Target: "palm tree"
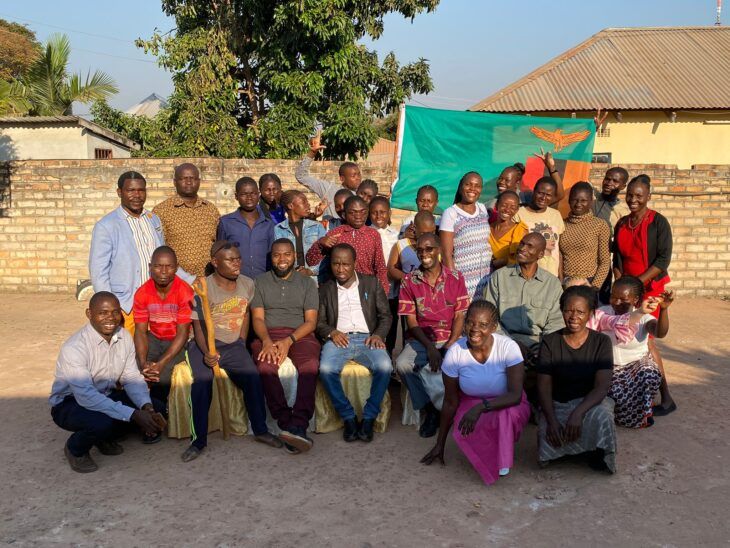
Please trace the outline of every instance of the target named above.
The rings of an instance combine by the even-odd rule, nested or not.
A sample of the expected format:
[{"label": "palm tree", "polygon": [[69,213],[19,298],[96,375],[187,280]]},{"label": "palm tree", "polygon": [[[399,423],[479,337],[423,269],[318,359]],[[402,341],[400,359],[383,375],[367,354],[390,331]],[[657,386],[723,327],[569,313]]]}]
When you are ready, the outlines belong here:
[{"label": "palm tree", "polygon": [[0,79],[0,116],[13,115],[24,115],[30,110],[31,106],[27,96],[27,90],[23,85],[16,81],[8,82]]},{"label": "palm tree", "polygon": [[95,71],[92,76],[89,72],[82,84],[82,76],[78,74],[69,75],[67,67],[71,49],[68,36],[56,34],[50,37],[44,47],[42,53],[29,69],[23,80],[27,93],[27,97],[31,105],[30,114],[45,116],[72,114],[72,102],[88,103],[92,101],[105,99],[116,93],[118,89],[113,79],[102,71]]}]

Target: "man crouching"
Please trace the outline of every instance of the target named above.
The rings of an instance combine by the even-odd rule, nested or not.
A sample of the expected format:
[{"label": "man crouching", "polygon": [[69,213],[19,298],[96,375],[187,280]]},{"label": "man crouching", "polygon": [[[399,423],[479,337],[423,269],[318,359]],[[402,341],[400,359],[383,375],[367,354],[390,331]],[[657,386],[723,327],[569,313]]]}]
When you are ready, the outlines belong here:
[{"label": "man crouching", "polygon": [[104,291],[94,294],[85,313],[90,322],[71,336],[62,346],[56,364],[55,376],[49,401],[53,420],[59,427],[72,432],[63,450],[72,470],[82,473],[95,472],[98,467],[88,452],[95,445],[103,455],[120,455],[124,450],[115,440],[124,434],[130,422],[134,422],[146,436],[155,436],[164,429],[166,423],[159,411],[165,408],[161,402],[151,400],[146,383],[137,366],[133,341],[128,332],[120,327],[122,315],[119,301],[113,294]]}]

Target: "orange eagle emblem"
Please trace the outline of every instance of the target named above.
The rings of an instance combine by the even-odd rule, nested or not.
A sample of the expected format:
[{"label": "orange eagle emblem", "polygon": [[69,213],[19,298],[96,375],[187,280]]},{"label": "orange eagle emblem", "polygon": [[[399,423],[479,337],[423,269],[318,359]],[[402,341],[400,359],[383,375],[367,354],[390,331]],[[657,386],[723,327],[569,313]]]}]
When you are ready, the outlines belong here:
[{"label": "orange eagle emblem", "polygon": [[530,130],[535,136],[554,145],[554,151],[558,152],[570,145],[584,140],[590,135],[590,131],[586,130],[568,134],[564,134],[561,129],[550,131],[536,127],[531,127]]}]

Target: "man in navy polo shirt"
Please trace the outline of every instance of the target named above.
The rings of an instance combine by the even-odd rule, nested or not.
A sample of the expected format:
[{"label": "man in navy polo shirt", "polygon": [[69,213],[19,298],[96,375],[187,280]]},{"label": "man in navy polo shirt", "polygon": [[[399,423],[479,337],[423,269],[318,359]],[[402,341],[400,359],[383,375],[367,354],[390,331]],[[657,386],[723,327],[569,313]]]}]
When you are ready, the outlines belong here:
[{"label": "man in navy polo shirt", "polygon": [[253,279],[270,269],[271,265],[270,256],[270,249],[275,239],[274,234],[275,222],[265,216],[259,204],[260,194],[258,186],[255,180],[249,177],[243,177],[236,182],[235,189],[235,195],[240,207],[235,211],[221,217],[217,235],[217,240],[227,240],[238,244],[242,261],[241,274]]}]

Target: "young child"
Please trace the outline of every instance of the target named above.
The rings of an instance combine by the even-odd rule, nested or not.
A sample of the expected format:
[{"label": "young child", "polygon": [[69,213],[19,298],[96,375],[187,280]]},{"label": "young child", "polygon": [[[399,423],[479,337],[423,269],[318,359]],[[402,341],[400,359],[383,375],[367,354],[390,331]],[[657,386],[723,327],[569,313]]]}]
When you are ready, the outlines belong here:
[{"label": "young child", "polygon": [[334,194],[333,205],[337,215],[336,218],[326,213],[323,217],[321,222],[327,231],[331,230],[340,226],[344,223],[344,204],[347,199],[354,195],[351,191],[343,188],[339,190]]},{"label": "young child", "polygon": [[[398,239],[398,232],[391,226],[391,207],[388,199],[382,196],[376,196],[370,201],[369,208],[369,215],[371,226],[377,230],[380,235],[384,255],[384,259],[387,263],[389,257],[394,249]],[[395,319],[397,315],[398,297],[398,288],[396,282],[389,278],[390,282],[388,296],[391,313]],[[393,321],[389,332],[386,338],[386,347],[389,353],[394,349],[397,333],[397,322]]]},{"label": "young child", "polygon": [[[425,211],[429,212],[434,216],[436,229],[438,229],[439,223],[439,216],[435,215],[435,210],[438,204],[438,192],[436,188],[430,185],[425,185],[420,187],[417,193],[416,202],[418,212]],[[399,239],[407,238],[411,240],[416,240],[414,222],[415,214],[410,214],[402,223],[399,233]]]},{"label": "young child", "polygon": [[133,304],[135,323],[134,343],[138,364],[147,382],[151,384],[150,391],[152,396],[166,403],[170,388],[172,371],[175,365],[185,360],[184,347],[187,342],[191,323],[191,305],[194,295],[192,288],[176,275],[178,266],[175,252],[169,246],[160,246],[153,253],[150,265],[150,279],[136,291]]}]

